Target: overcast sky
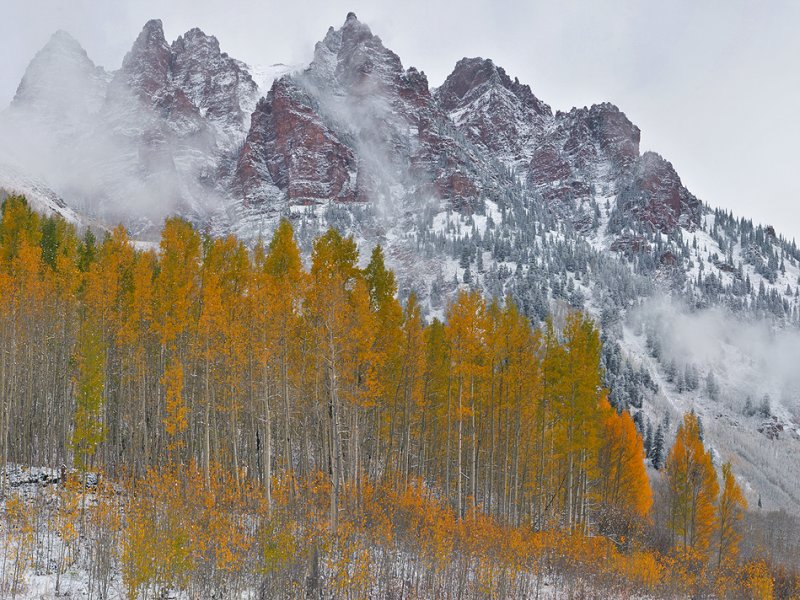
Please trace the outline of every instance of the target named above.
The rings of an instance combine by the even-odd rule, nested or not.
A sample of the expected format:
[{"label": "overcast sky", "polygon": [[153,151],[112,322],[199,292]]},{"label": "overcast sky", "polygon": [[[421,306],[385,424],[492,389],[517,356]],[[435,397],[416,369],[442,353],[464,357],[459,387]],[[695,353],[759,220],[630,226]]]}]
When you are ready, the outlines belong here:
[{"label": "overcast sky", "polygon": [[557,110],[605,101],[616,103],[642,130],[642,150],[655,150],[673,163],[688,188],[704,201],[769,224],[800,243],[800,150],[800,34],[800,1],[757,2],[738,0],[621,0],[609,1],[467,0],[440,2],[433,0],[315,0],[23,0],[0,0],[0,107],[8,104],[29,60],[56,29],[66,29],[81,42],[94,62],[115,70],[146,20],[161,18],[169,41],[194,26],[217,36],[224,51],[251,64],[304,63],[330,24],[339,27],[351,9],[408,65],[425,71],[432,86],[439,85],[462,56],[486,56],[529,85],[537,96]]}]

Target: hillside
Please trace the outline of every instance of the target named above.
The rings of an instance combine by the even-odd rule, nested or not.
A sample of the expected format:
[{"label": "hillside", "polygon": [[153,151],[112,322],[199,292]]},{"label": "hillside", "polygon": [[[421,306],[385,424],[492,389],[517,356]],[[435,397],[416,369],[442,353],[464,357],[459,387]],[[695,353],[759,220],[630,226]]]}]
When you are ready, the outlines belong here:
[{"label": "hillside", "polygon": [[425,321],[444,318],[457,293],[477,289],[487,298],[510,299],[537,329],[551,316],[559,327],[573,309],[590,314],[600,327],[602,380],[614,408],[629,411],[642,437],[653,479],[664,457],[654,450],[658,430],[669,448],[685,412],[698,413],[716,468],[729,461],[751,507],[800,513],[800,377],[793,361],[800,347],[800,249],[776,230],[703,203],[688,190],[668,159],[640,146],[640,130],[611,102],[557,112],[499,65],[486,58],[463,58],[439,87],[431,87],[424,72],[404,63],[352,12],[339,28],[331,27],[316,45],[310,65],[290,68],[264,56],[270,67],[250,66],[224,52],[224,41],[194,28],[170,43],[159,20],[147,22],[117,71],[97,66],[73,36],[59,31],[32,60],[9,107],[0,114],[0,190],[25,194],[32,208],[100,234],[121,222],[141,249],[158,244],[165,218],[177,215],[218,241],[234,234],[250,251],[272,236],[282,217],[292,223],[305,267],[311,267],[313,242],[331,226],[354,239],[362,268],[378,244],[397,279],[397,298],[404,307],[413,293]]}]

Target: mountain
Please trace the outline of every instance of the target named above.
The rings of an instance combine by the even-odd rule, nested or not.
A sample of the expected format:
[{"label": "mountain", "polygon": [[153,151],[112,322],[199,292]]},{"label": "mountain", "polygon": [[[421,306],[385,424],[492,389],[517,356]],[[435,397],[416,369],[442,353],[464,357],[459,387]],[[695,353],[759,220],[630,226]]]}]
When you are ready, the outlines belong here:
[{"label": "mountain", "polygon": [[213,235],[236,234],[251,242],[271,232],[281,217],[289,217],[306,252],[314,236],[331,224],[353,235],[365,257],[376,244],[383,244],[389,265],[397,270],[402,300],[415,291],[429,316],[440,316],[456,290],[475,286],[497,297],[510,296],[536,323],[552,313],[558,321],[569,308],[582,308],[596,317],[603,330],[605,380],[615,407],[632,411],[644,436],[658,428],[673,433],[680,413],[694,409],[703,418],[707,440],[718,457],[736,456],[736,470],[752,500],[760,494],[767,506],[800,510],[800,381],[789,358],[800,348],[800,250],[772,229],[706,206],[687,189],[668,159],[640,148],[640,129],[610,102],[555,112],[530,89],[488,58],[463,58],[438,88],[432,88],[423,72],[407,65],[351,12],[341,27],[328,29],[306,68],[253,68],[223,52],[217,39],[195,28],[169,43],[159,20],[148,21],[116,72],[97,67],[75,39],[59,31],[31,61],[13,101],[0,118],[6,144],[0,157],[0,187],[36,195],[41,209],[73,214],[75,220],[125,223],[135,238],[154,238],[164,216],[177,213]]}]

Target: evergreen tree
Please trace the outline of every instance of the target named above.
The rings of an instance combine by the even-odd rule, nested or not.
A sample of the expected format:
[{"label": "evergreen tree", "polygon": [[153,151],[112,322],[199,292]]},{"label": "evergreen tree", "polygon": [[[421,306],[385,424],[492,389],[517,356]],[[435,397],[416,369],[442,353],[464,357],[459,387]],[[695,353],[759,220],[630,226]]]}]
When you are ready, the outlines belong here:
[{"label": "evergreen tree", "polygon": [[665,439],[664,428],[662,424],[659,424],[654,435],[652,447],[650,455],[651,463],[656,470],[660,470],[663,465],[663,461],[665,444]]}]

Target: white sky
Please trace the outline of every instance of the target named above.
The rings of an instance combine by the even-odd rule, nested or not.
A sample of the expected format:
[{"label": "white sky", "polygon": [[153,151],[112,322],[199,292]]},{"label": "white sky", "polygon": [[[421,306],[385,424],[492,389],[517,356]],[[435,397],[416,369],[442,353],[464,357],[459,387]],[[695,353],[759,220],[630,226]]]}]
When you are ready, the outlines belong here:
[{"label": "white sky", "polygon": [[29,60],[57,28],[66,29],[81,42],[95,63],[115,70],[146,20],[161,18],[169,41],[194,26],[217,36],[224,52],[252,64],[308,62],[315,42],[322,38],[329,25],[340,26],[351,9],[402,58],[403,64],[425,71],[432,86],[439,85],[462,56],[486,56],[529,85],[537,96],[558,110],[610,100],[642,129],[642,150],[655,150],[673,163],[689,190],[711,205],[732,209],[737,215],[776,225],[777,230],[800,241],[800,150],[800,34],[800,1],[688,0],[546,0],[467,0],[440,2],[433,0],[289,0],[0,0],[0,108],[9,102]]}]

